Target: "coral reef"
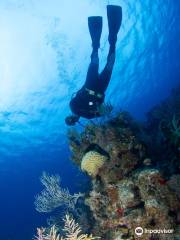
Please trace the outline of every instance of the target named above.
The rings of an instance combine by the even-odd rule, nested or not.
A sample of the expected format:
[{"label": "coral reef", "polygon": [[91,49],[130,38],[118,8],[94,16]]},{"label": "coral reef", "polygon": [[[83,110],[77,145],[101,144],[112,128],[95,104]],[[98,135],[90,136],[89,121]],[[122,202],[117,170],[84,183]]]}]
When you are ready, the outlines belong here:
[{"label": "coral reef", "polygon": [[84,155],[82,160],[81,163],[81,170],[86,171],[90,176],[95,177],[98,173],[99,169],[103,166],[107,159],[107,156],[105,156],[95,151],[90,151],[88,152]]},{"label": "coral reef", "polygon": [[180,172],[180,86],[173,90],[170,96],[165,100],[153,108],[147,115],[147,121],[144,127],[143,134],[143,138],[148,146],[150,157],[153,157],[154,162],[159,169],[164,172],[166,176],[174,174]]},{"label": "coral reef", "polygon": [[[134,129],[137,131],[137,127],[127,112],[124,113],[121,113],[116,117],[101,125],[95,125],[91,124],[86,126],[83,132],[79,133],[74,129],[69,131],[69,143],[72,154],[71,159],[79,166],[81,166],[81,162],[85,154],[90,151],[94,151],[107,157],[111,161],[106,161],[100,171],[107,171],[107,176],[110,176],[110,181],[123,178],[126,175],[140,163],[144,160],[145,148],[138,140],[135,136],[135,133],[131,130]],[[105,181],[109,181],[106,177]]]},{"label": "coral reef", "polygon": [[74,222],[76,221],[68,215],[66,215],[64,221],[65,224],[64,225],[63,231],[65,236],[60,236],[60,233],[59,235],[58,231],[55,226],[52,226],[49,231],[47,229],[43,228],[37,228],[37,236],[33,239],[36,240],[95,240],[99,238],[97,237],[93,237],[91,233],[91,235],[85,234],[82,233],[82,230],[78,223]]},{"label": "coral reef", "polygon": [[68,189],[64,189],[60,187],[60,176],[58,175],[49,175],[45,172],[44,171],[40,179],[42,184],[42,185],[46,188],[41,191],[41,193],[36,196],[34,204],[35,204],[35,207],[38,212],[51,212],[56,208],[63,206],[67,209],[75,209],[75,206],[77,202],[78,198],[83,196],[84,195],[80,193],[71,195]]},{"label": "coral reef", "polygon": [[[135,228],[140,226],[144,229],[173,229],[176,233],[176,224],[180,205],[178,197],[176,193],[171,191],[167,183],[162,180],[164,180],[158,170],[149,168],[150,169],[143,169],[134,171],[129,177],[110,184],[100,184],[98,191],[94,189],[97,189],[97,182],[93,181],[93,189],[90,193],[86,201],[90,208],[96,221],[96,225],[94,231],[102,232],[102,239],[135,239],[136,236],[134,232]],[[148,240],[152,236],[148,234],[143,236],[141,239]],[[158,239],[170,239],[169,236],[161,235]]]},{"label": "coral reef", "polygon": [[175,193],[176,191],[176,193],[179,197],[180,199],[180,174],[175,174],[177,175],[172,175],[168,182],[167,183],[170,189],[172,189]]},{"label": "coral reef", "polygon": [[[145,232],[141,237],[142,240],[151,240],[155,239],[162,240],[173,240],[180,238],[178,226],[179,222],[180,211],[179,190],[178,185],[179,177],[177,174],[169,180],[165,178],[162,172],[157,168],[153,164],[147,148],[138,138],[141,132],[138,126],[127,113],[120,113],[119,115],[99,125],[90,125],[86,126],[83,132],[69,135],[70,148],[72,152],[72,160],[79,166],[81,166],[81,162],[84,156],[91,150],[108,157],[108,161],[104,161],[100,168],[92,178],[92,189],[86,197],[85,203],[90,209],[94,219],[92,223],[94,235],[98,234],[103,240],[120,240],[125,239],[130,240],[139,239],[134,230],[138,227],[143,228]],[[158,231],[163,231],[163,229],[171,231],[167,233],[158,234]]]}]

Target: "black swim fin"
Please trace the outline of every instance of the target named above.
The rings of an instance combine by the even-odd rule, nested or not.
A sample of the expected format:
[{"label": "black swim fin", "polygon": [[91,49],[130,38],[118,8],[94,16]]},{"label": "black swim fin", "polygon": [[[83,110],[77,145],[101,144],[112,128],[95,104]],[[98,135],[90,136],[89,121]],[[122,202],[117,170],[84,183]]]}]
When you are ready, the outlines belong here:
[{"label": "black swim fin", "polygon": [[108,38],[110,45],[111,45],[115,46],[117,39],[117,35],[119,31],[121,25],[122,19],[122,8],[120,6],[112,5],[107,5],[107,16],[108,20],[109,34]]},{"label": "black swim fin", "polygon": [[102,17],[100,16],[90,16],[92,17],[88,17],[88,23],[89,31],[91,36],[92,42],[92,46],[94,50],[98,50],[98,49],[100,46],[100,41],[102,30]]}]

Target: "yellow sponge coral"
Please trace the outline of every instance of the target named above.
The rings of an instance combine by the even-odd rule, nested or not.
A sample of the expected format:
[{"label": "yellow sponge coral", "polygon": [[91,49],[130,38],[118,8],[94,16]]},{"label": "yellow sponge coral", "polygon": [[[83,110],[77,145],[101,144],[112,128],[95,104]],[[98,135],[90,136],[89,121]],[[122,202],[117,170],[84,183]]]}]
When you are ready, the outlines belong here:
[{"label": "yellow sponge coral", "polygon": [[90,151],[86,153],[82,159],[81,163],[81,167],[82,171],[86,171],[90,176],[95,177],[97,174],[99,170],[103,165],[107,159],[107,156],[101,154],[95,151]]}]

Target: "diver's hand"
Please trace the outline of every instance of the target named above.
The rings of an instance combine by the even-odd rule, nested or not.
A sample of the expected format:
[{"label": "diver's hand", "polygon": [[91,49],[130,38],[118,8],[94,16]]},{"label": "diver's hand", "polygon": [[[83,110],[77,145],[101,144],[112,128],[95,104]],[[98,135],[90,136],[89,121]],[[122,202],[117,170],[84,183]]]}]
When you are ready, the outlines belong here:
[{"label": "diver's hand", "polygon": [[108,103],[104,103],[98,106],[98,111],[101,116],[107,116],[111,114],[113,109],[113,107],[111,103],[109,101]]}]

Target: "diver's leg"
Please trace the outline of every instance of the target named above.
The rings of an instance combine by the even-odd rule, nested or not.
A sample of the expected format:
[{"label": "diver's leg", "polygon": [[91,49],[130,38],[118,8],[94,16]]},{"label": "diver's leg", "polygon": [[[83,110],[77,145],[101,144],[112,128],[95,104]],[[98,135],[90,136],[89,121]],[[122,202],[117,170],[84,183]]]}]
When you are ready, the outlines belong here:
[{"label": "diver's leg", "polygon": [[99,63],[98,50],[93,50],[91,56],[91,60],[90,64],[88,68],[86,79],[84,86],[85,87],[92,90],[96,90],[94,89],[97,83],[98,79],[98,73]]},{"label": "diver's leg", "polygon": [[106,90],[110,81],[112,73],[115,60],[115,50],[114,46],[113,48],[110,47],[109,53],[107,58],[107,62],[104,69],[103,70],[99,76],[98,87],[97,91],[101,93],[105,93]]}]

